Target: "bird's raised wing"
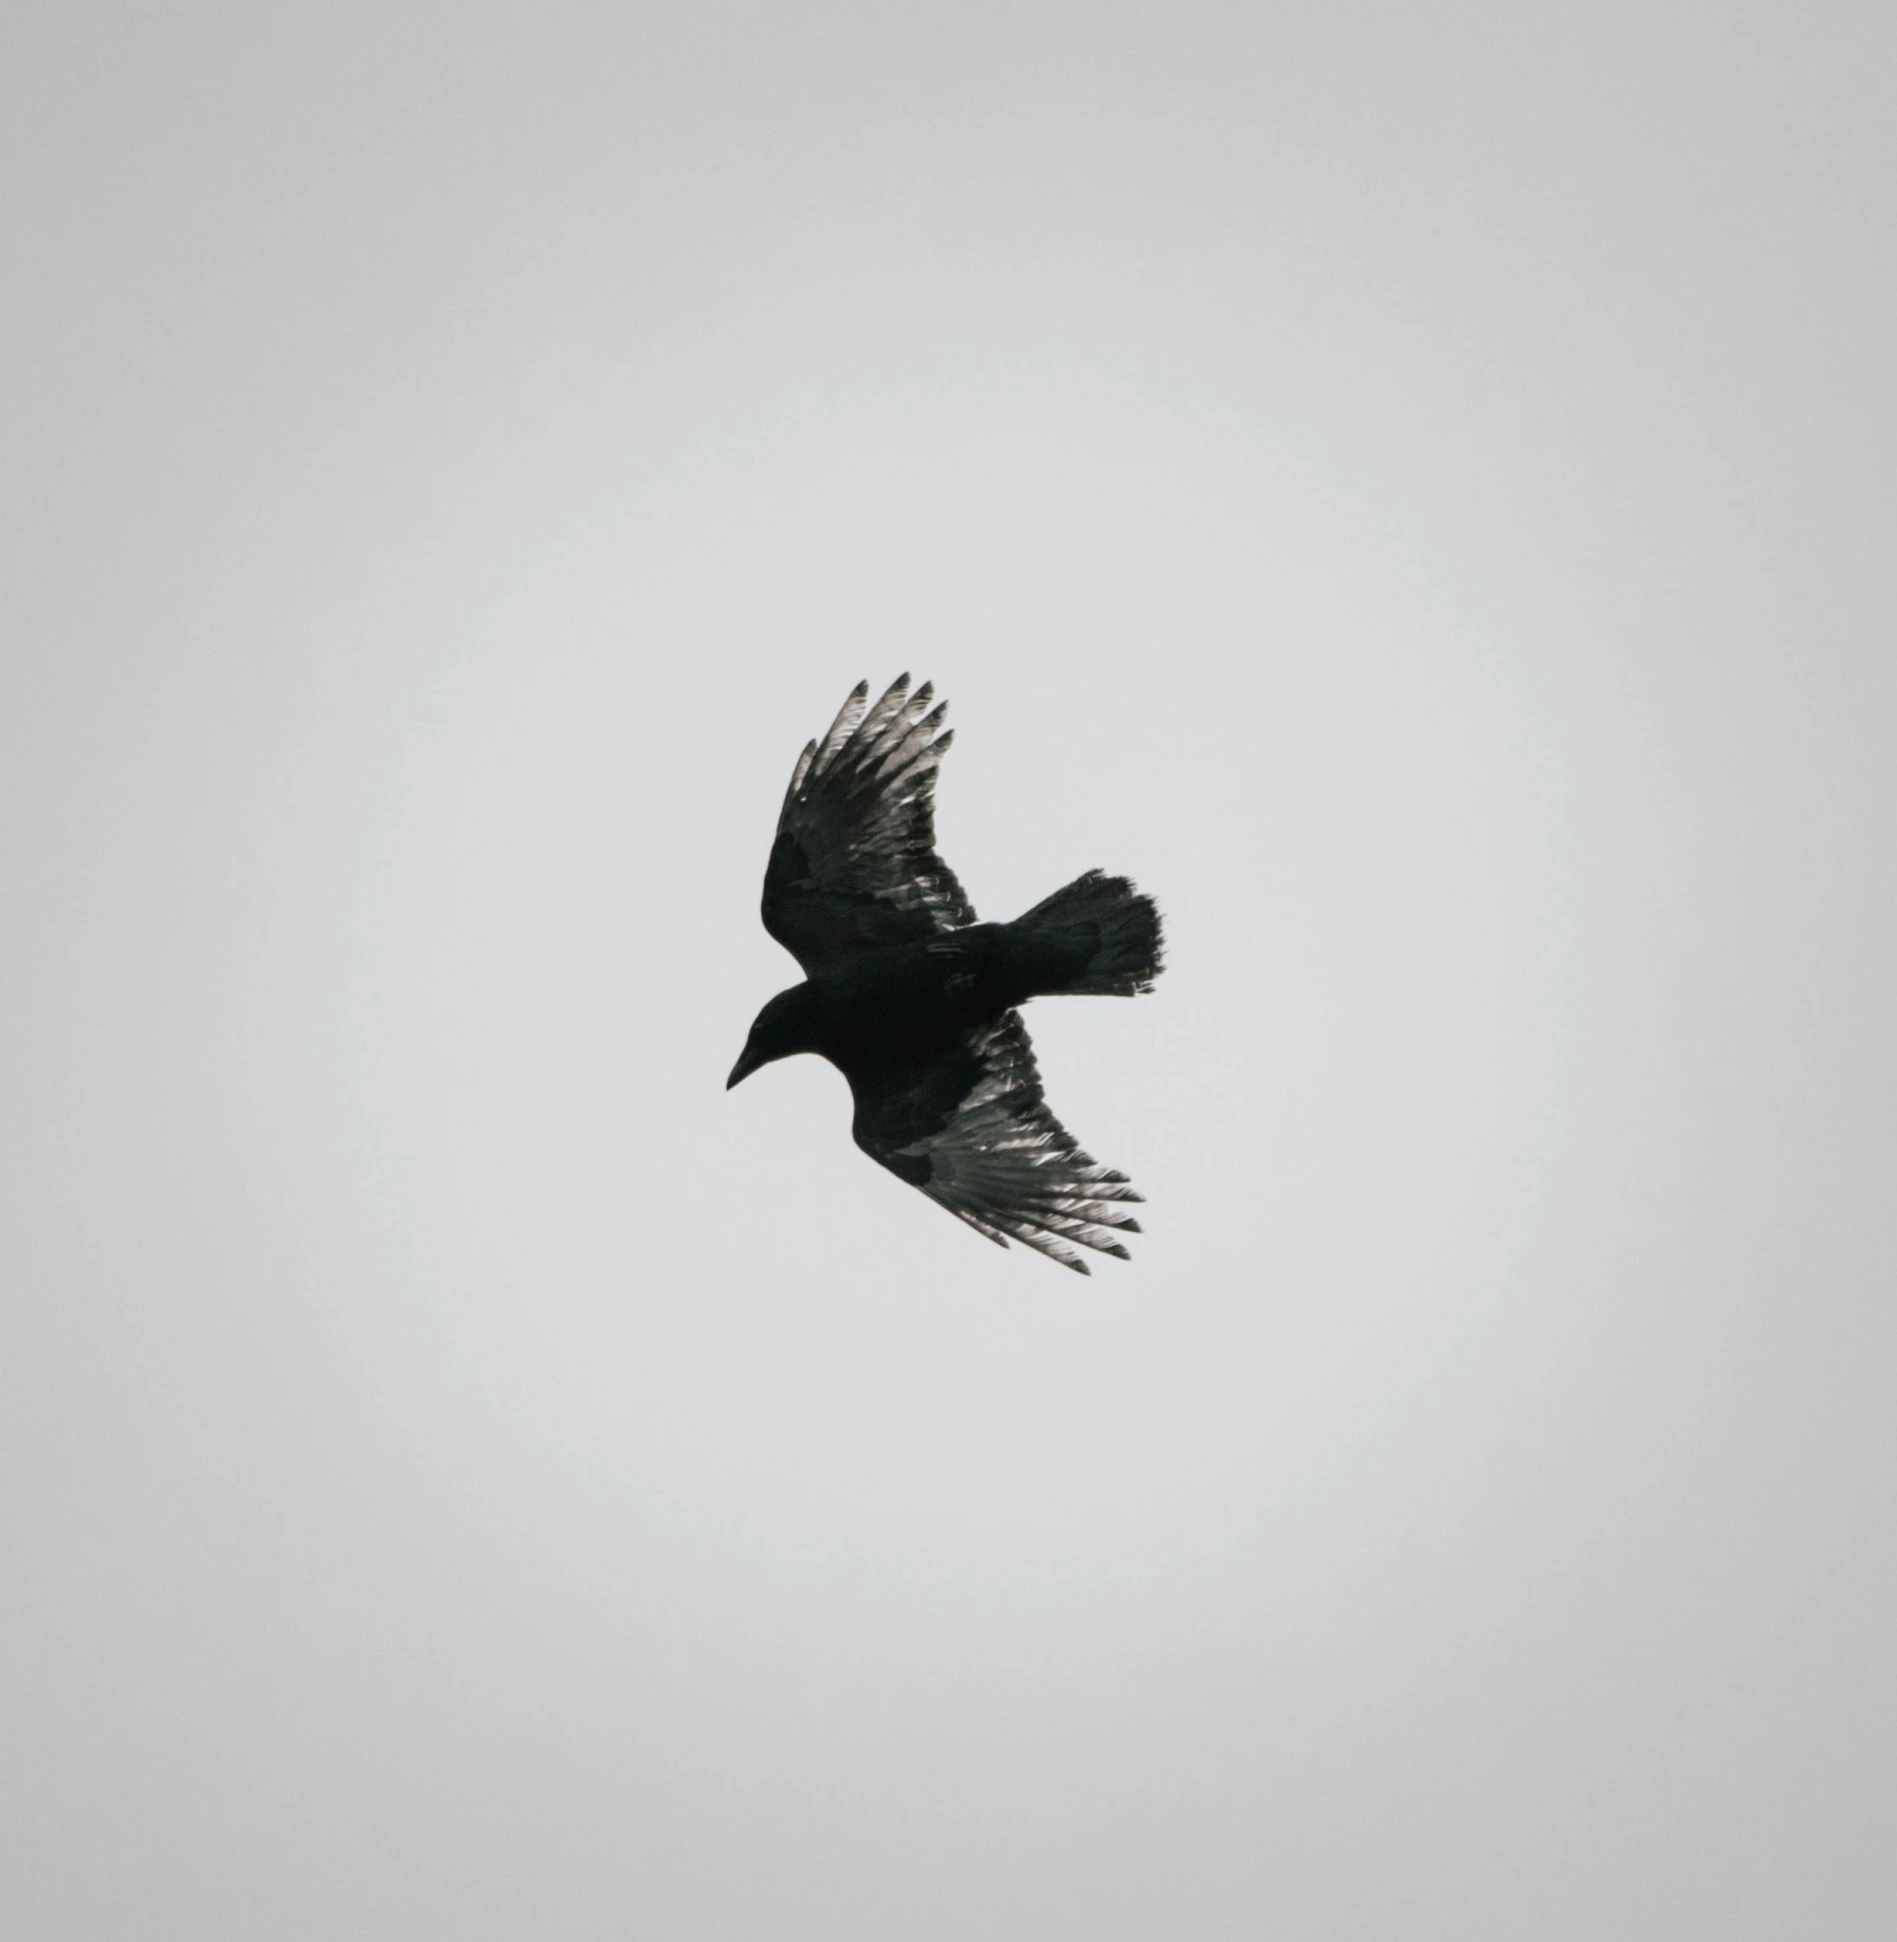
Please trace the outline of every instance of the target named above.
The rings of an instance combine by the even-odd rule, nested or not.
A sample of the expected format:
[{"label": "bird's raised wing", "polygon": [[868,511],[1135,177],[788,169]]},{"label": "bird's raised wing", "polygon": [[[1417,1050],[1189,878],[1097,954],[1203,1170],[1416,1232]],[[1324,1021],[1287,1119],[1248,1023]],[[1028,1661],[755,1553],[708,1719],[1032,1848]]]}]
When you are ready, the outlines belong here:
[{"label": "bird's raised wing", "polygon": [[1078,1144],[1046,1105],[1027,1031],[1017,1011],[968,1033],[954,1055],[920,1070],[853,1078],[856,1142],[873,1158],[1003,1247],[1010,1235],[1080,1273],[1091,1272],[1078,1247],[1129,1259],[1115,1233],[1139,1231],[1138,1222],[1118,1204],[1142,1199],[1122,1173],[1099,1166]]},{"label": "bird's raised wing", "polygon": [[975,922],[975,914],[954,874],[933,851],[933,791],[937,769],[953,731],[937,732],[947,704],[930,707],[933,691],[928,682],[910,694],[906,673],[871,707],[865,682],[857,684],[824,739],[807,745],[798,761],[784,803],[762,893],[763,925],[811,974],[862,950],[917,940]]}]

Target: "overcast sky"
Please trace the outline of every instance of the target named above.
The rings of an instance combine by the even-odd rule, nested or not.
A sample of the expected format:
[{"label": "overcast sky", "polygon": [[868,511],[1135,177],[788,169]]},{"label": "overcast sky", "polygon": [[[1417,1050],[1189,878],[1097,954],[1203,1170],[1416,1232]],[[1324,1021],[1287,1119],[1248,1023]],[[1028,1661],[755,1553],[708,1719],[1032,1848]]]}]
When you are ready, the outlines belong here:
[{"label": "overcast sky", "polygon": [[[1896,817],[1897,25],[1887,5],[1148,5],[132,4],[21,0],[0,44],[5,257],[0,1090],[0,1929],[34,1942],[1882,1942],[1897,1931],[1897,1243]],[[853,1149],[842,1078],[802,1059],[722,1090],[755,1009],[796,971],[757,924],[757,890],[790,764],[855,682],[912,670],[952,700],[940,844],[984,917],[1010,917],[1089,865],[1132,873],[1165,908],[1170,968],[1150,999],[1046,1001],[1029,1014],[1053,1106],[1150,1197],[1134,1261],[1081,1278],[979,1239]]]}]

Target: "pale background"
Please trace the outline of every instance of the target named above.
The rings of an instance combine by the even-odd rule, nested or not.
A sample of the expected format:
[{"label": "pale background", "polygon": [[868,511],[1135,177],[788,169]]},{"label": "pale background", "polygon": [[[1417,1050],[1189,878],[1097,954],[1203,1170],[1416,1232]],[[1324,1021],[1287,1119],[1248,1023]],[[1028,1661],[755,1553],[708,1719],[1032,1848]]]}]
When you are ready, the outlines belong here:
[{"label": "pale background", "polygon": [[[1897,1298],[1892,760],[1897,744],[1897,18],[1887,5],[1255,6],[16,5],[4,26],[4,1207],[0,1931],[23,1942],[1014,1942],[1884,1942],[1897,1931]],[[984,916],[1010,916],[1089,864],[1133,872],[1166,907],[1172,966],[1153,999],[1042,1004],[1030,1017],[1056,1108],[1152,1200],[1136,1261],[1082,1279],[983,1242],[854,1152],[841,1079],[805,1060],[721,1090],[755,1008],[795,970],[756,924],[756,892],[788,767],[856,680],[913,669],[953,699],[941,842]]]}]

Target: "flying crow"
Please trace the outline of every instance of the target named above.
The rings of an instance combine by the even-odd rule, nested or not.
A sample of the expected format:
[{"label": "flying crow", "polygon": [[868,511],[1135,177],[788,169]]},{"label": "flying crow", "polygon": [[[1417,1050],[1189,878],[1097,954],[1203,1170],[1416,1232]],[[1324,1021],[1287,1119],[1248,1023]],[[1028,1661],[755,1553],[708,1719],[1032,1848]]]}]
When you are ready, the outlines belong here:
[{"label": "flying crow", "polygon": [[763,926],[800,961],[806,981],[773,997],[758,1015],[727,1088],[769,1062],[798,1053],[819,1053],[843,1071],[854,1095],[854,1140],[874,1159],[1004,1248],[1010,1235],[1076,1271],[1090,1272],[1078,1248],[1129,1258],[1115,1233],[1139,1231],[1121,1203],[1140,1200],[1124,1174],[1097,1165],[1047,1107],[1019,1006],[1036,995],[1145,993],[1162,967],[1158,910],[1129,880],[1090,870],[1011,923],[980,924],[957,878],[934,852],[933,791],[940,760],[952,741],[927,683],[911,693],[905,674],[872,707],[865,682],[854,688],[825,738],[806,745],[789,783],[761,897]]}]

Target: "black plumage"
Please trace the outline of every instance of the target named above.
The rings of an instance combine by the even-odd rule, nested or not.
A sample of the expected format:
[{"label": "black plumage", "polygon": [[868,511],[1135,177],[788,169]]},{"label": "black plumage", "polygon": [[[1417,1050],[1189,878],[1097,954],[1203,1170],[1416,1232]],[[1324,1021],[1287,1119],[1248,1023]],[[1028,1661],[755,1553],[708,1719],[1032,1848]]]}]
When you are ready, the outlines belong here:
[{"label": "black plumage", "polygon": [[1122,1203],[1141,1200],[1123,1174],[1100,1166],[1081,1149],[1047,1106],[1019,1006],[1036,996],[1075,993],[1132,995],[1149,990],[1162,967],[1158,910],[1126,879],[1089,871],[1011,923],[980,923],[959,882],[934,851],[933,793],[938,765],[952,738],[928,683],[911,693],[905,674],[872,706],[859,682],[826,736],[805,746],[785,797],[761,899],[764,927],[800,961],[806,980],[770,1000],[759,1014],[727,1087],[769,1062],[804,1051],[829,1058],[851,1084],[856,1144],[881,1164],[1004,1247],[1010,1235],[1084,1274],[1083,1248],[1128,1258],[1117,1236],[1139,1228]]}]

